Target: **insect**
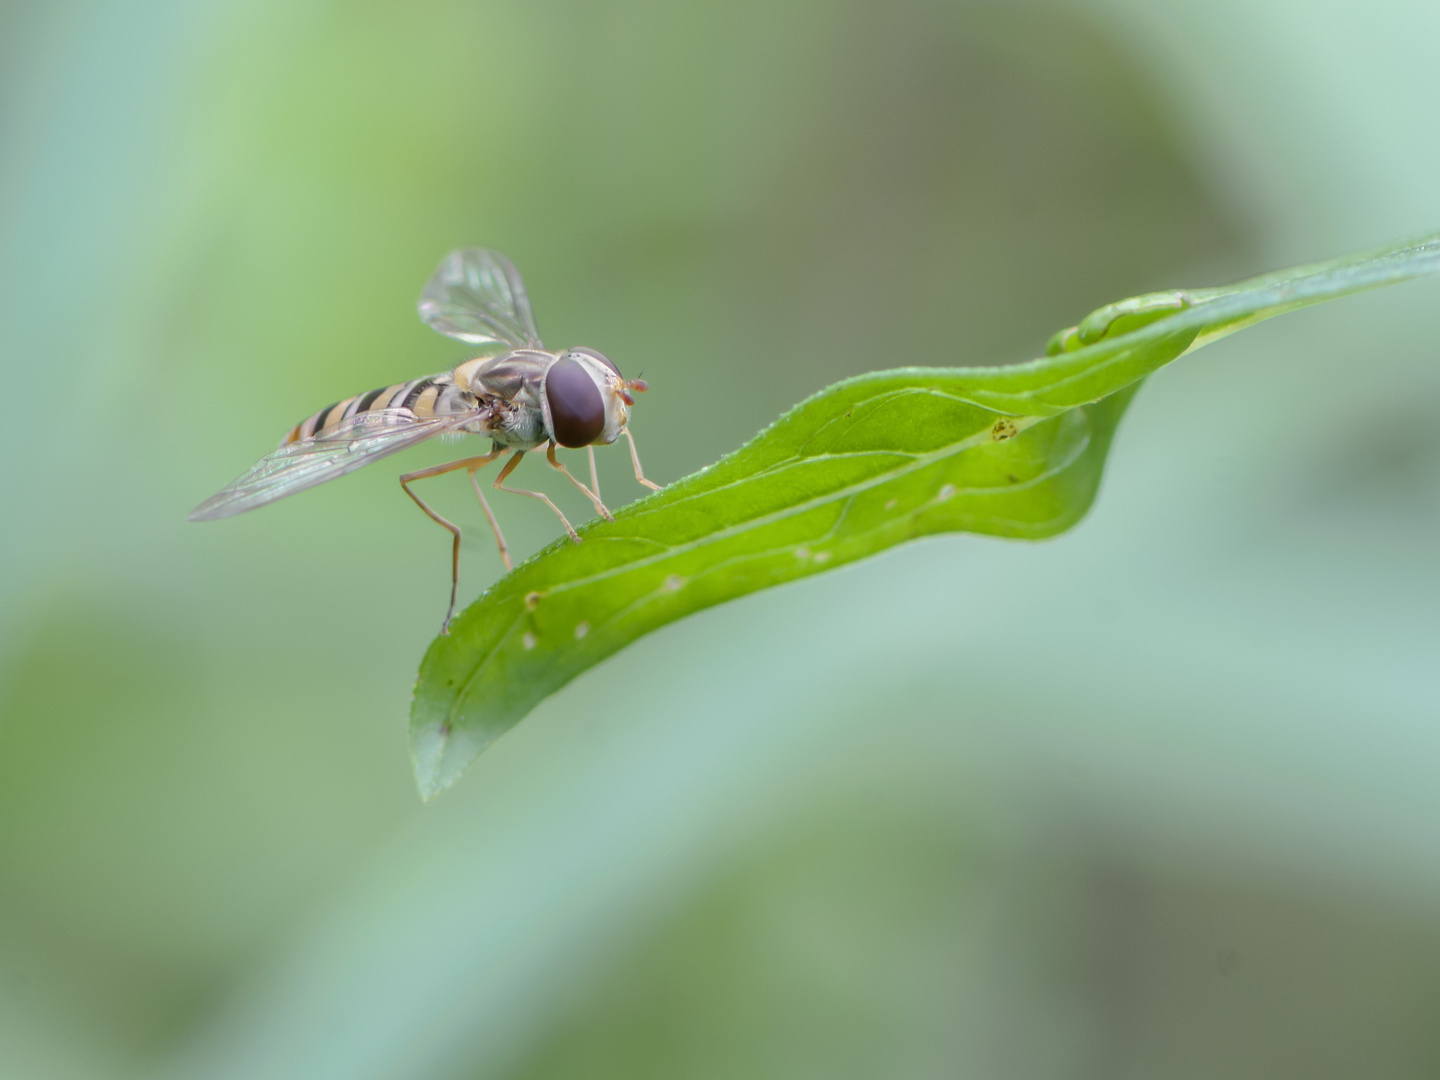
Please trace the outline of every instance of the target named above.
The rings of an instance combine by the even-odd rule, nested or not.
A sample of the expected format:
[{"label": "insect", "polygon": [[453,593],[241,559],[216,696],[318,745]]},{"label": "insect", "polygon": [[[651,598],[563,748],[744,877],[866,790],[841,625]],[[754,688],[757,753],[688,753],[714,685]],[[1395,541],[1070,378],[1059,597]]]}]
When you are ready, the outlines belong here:
[{"label": "insect", "polygon": [[[492,488],[537,498],[555,513],[573,541],[581,539],[559,508],[543,493],[504,485],[526,452],[545,446],[545,459],[587,497],[601,516],[612,519],[600,497],[593,447],[627,439],[637,482],[657,491],[660,486],[645,478],[628,422],[635,393],[649,389],[643,379],[624,379],[613,362],[594,349],[573,348],[557,353],[544,349],[522,279],[513,264],[498,251],[471,247],[449,253],[424,288],[417,304],[422,321],[442,334],[486,349],[451,371],[385,387],[335,403],[291,428],[277,449],[189,514],[190,521],[219,519],[256,508],[353,471],[380,458],[442,434],[475,434],[491,439],[491,452],[401,475],[399,484],[422,511],[452,534],[452,590],[441,634],[447,634],[456,605],[461,529],[432,509],[411,489],[412,482],[465,469],[508,569],[513,566],[504,536],[474,474],[506,453],[511,455],[492,482]],[[587,448],[592,484],[583,484],[556,458],[556,447]]]}]

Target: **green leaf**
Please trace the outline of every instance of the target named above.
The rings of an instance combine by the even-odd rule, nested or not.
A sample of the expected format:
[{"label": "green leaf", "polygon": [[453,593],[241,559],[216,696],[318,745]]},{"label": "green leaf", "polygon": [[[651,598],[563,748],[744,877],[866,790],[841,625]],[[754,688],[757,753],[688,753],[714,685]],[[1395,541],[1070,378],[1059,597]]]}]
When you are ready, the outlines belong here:
[{"label": "green leaf", "polygon": [[1045,358],[1008,366],[897,369],[846,379],[805,400],[740,449],[710,467],[582,528],[583,543],[556,542],[495,584],[453,622],[450,635],[436,638],[423,660],[412,706],[411,743],[417,782],[426,800],[448,787],[474,758],[550,693],[644,634],[704,607],[857,560],[921,535],[959,531],[1029,539],[1053,536],[1078,523],[1095,496],[1114,430],[1141,379],[1175,358],[1251,323],[1319,301],[1440,271],[1440,233],[1401,246],[1279,272],[1220,288],[1149,294],[1106,306],[1052,339]]}]

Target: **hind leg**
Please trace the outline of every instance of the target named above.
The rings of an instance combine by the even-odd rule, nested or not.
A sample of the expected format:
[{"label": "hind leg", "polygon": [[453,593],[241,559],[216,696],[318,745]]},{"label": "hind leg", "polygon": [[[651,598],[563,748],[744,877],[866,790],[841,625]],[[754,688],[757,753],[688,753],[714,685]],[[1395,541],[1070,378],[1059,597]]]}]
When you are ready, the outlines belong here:
[{"label": "hind leg", "polygon": [[[487,455],[464,459],[402,475],[399,481],[406,494],[434,521],[452,533],[452,587],[449,605],[442,625],[441,634],[446,636],[454,612],[458,591],[458,566],[461,538],[461,529],[429,507],[409,486],[414,481],[441,475],[463,468],[469,469],[472,479],[475,470],[492,461],[499,455],[497,450]],[[482,503],[498,535],[498,528],[482,497]],[[508,565],[508,556],[502,545],[502,552]]]}]

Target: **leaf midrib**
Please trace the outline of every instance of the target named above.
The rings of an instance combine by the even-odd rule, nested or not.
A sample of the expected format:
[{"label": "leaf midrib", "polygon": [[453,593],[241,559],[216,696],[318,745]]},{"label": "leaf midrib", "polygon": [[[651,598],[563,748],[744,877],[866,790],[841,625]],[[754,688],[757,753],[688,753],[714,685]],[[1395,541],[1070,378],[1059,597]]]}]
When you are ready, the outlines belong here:
[{"label": "leaf midrib", "polygon": [[[707,546],[809,511],[843,498],[848,498],[983,444],[996,441],[988,424],[982,431],[922,455],[913,455],[911,461],[896,468],[764,515],[731,525],[678,545],[667,545],[665,551],[587,576],[566,581],[546,590],[542,597],[606,580],[611,577]],[[1016,426],[1016,435],[1041,421],[1055,417],[1009,417]],[[774,466],[769,470],[746,478],[746,482],[757,480],[783,466]],[[818,455],[808,459],[793,458],[782,465],[818,459]]]}]

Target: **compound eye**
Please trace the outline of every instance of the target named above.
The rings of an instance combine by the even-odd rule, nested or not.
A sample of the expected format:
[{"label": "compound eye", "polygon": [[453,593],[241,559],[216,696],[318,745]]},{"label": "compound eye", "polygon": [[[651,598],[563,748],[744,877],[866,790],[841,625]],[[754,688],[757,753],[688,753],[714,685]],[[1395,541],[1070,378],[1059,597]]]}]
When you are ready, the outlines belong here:
[{"label": "compound eye", "polygon": [[567,357],[560,357],[548,368],[545,380],[545,392],[551,415],[552,431],[556,442],[567,448],[577,448],[589,445],[603,432],[605,423],[605,406],[599,389],[580,363]]},{"label": "compound eye", "polygon": [[588,349],[584,351],[586,355],[602,363],[606,366],[614,373],[617,378],[623,379],[616,364],[604,355],[596,351]]}]

